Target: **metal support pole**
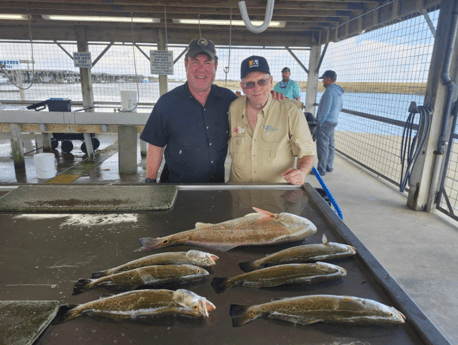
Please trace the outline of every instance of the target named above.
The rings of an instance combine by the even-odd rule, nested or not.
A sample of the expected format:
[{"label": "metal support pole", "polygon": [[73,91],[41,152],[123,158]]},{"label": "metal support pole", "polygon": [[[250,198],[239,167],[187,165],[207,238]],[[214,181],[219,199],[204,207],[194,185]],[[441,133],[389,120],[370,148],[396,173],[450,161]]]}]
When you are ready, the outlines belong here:
[{"label": "metal support pole", "polygon": [[[90,108],[84,111],[93,111],[94,100],[91,76],[91,68],[80,68],[81,84],[82,88],[83,106],[85,108]],[[77,44],[78,52],[89,52],[89,49],[86,34],[86,27],[78,25],[77,28]],[[85,133],[84,136],[88,157],[91,161],[95,159],[94,152],[90,135]]]},{"label": "metal support pole", "polygon": [[319,77],[317,68],[319,61],[321,50],[321,46],[312,46],[310,51],[309,64],[309,71],[308,75],[306,96],[305,103],[305,112],[309,112],[315,115],[315,108],[314,104],[316,103],[318,87],[318,77]]},{"label": "metal support pole", "polygon": [[[432,209],[427,204],[435,199],[430,196],[432,185],[436,183],[440,175],[436,172],[440,170],[442,162],[441,156],[434,153],[436,151],[440,137],[442,121],[444,116],[451,116],[444,113],[448,91],[447,87],[442,80],[442,75],[446,59],[447,49],[452,34],[450,29],[452,23],[454,4],[455,0],[443,0],[441,4],[436,37],[441,38],[435,40],[428,78],[427,87],[424,105],[432,111],[432,120],[430,134],[424,147],[418,158],[413,170],[410,185],[407,205],[414,210],[419,210]],[[456,61],[456,50],[456,49],[451,61]]]}]

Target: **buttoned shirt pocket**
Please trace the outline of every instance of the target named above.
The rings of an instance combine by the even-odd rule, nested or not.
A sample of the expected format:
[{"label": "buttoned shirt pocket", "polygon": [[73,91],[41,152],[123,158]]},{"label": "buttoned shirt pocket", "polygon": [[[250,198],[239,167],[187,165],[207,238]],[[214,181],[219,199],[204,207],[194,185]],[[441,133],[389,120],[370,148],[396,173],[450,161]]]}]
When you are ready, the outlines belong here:
[{"label": "buttoned shirt pocket", "polygon": [[233,134],[231,140],[230,149],[232,164],[237,165],[244,165],[249,157],[251,149],[251,138],[245,133],[240,134]]}]

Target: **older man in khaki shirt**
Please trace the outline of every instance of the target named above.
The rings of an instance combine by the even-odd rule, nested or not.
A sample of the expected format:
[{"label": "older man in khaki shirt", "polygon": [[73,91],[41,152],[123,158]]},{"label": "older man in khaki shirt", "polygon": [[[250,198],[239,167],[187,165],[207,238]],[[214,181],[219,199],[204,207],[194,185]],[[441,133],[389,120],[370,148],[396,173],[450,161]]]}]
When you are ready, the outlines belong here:
[{"label": "older man in khaki shirt", "polygon": [[[261,56],[251,56],[243,61],[241,65],[241,86],[246,96],[236,99],[231,105],[229,111],[229,120],[230,132],[228,144],[232,160],[230,175],[230,183],[288,183],[298,185],[303,184],[306,176],[312,168],[316,148],[311,136],[305,117],[294,102],[287,100],[280,102],[273,101],[271,95],[273,81],[267,61]],[[294,156],[298,156],[297,169],[293,169]]]}]

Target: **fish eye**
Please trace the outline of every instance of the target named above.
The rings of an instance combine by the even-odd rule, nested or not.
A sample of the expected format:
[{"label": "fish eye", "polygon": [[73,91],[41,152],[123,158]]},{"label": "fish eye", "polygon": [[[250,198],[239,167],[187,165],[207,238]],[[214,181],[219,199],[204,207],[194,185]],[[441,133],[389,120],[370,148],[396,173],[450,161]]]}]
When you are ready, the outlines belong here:
[{"label": "fish eye", "polygon": [[196,305],[194,305],[193,308],[194,310],[198,310],[198,306]]},{"label": "fish eye", "polygon": [[164,240],[163,243],[164,244],[168,243],[168,240]]},{"label": "fish eye", "polygon": [[202,271],[198,269],[197,268],[196,272],[199,273]]}]

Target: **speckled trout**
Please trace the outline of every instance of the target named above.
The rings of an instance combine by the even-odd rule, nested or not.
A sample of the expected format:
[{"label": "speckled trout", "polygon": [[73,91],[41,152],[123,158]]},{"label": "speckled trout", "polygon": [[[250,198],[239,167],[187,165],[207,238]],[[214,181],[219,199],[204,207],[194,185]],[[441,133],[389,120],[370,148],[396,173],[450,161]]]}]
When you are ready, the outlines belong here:
[{"label": "speckled trout", "polygon": [[314,234],[317,230],[316,226],[307,219],[299,216],[287,213],[274,214],[254,207],[252,208],[258,212],[254,214],[249,214],[243,217],[216,224],[197,223],[195,229],[174,234],[166,237],[154,238],[149,237],[140,239],[143,246],[135,251],[139,252],[176,245],[180,245],[184,244],[205,247],[224,252],[239,246],[266,245],[279,244],[303,240],[308,237]]},{"label": "speckled trout", "polygon": [[258,269],[277,265],[293,263],[313,262],[320,261],[327,261],[355,255],[356,251],[354,247],[347,245],[328,241],[324,234],[322,238],[323,244],[312,244],[292,247],[267,256],[258,260],[251,262],[243,262],[238,264],[243,271],[248,272]]},{"label": "speckled trout", "polygon": [[262,316],[267,316],[268,318],[277,319],[290,322],[296,324],[307,325],[319,322],[340,323],[371,324],[390,325],[403,324],[406,319],[404,315],[393,307],[388,306],[373,300],[348,296],[324,295],[312,295],[306,296],[274,300],[271,302],[258,305],[249,306],[237,305],[233,304],[230,308],[230,313],[234,327],[239,327]]},{"label": "speckled trout", "polygon": [[221,278],[217,277],[213,278],[211,285],[217,293],[221,293],[234,286],[240,286],[257,288],[266,287],[273,287],[288,284],[305,284],[321,282],[340,278],[346,275],[346,270],[341,267],[327,263],[321,262],[310,264],[289,264],[270,267],[261,269],[251,272],[228,278]]},{"label": "speckled trout", "polygon": [[177,265],[188,264],[203,267],[209,267],[215,265],[217,260],[219,259],[218,256],[208,253],[196,250],[190,250],[187,252],[170,252],[151,255],[144,257],[110,269],[98,272],[94,272],[90,278],[94,279],[102,277],[122,272],[142,267],[156,265]]},{"label": "speckled trout", "polygon": [[201,267],[190,265],[154,265],[123,272],[95,279],[79,279],[74,287],[73,294],[74,295],[99,287],[103,287],[110,290],[121,291],[133,290],[143,286],[150,286],[168,284],[183,283],[191,281],[199,280],[210,273]]},{"label": "speckled trout", "polygon": [[126,292],[79,305],[62,305],[52,323],[57,324],[67,321],[85,314],[105,317],[115,319],[121,319],[178,314],[199,318],[206,318],[209,316],[208,312],[216,309],[215,305],[205,298],[185,289],[180,289],[176,291],[161,289],[163,290],[143,290]]}]

